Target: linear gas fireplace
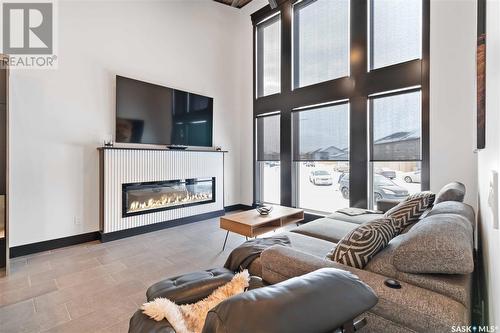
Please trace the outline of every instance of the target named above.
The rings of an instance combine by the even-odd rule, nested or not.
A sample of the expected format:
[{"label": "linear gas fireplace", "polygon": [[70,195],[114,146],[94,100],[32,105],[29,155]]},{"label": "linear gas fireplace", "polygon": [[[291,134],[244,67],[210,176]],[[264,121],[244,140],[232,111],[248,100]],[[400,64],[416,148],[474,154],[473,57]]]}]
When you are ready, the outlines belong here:
[{"label": "linear gas fireplace", "polygon": [[216,177],[206,178],[183,179],[153,182],[144,182],[138,183],[122,184],[122,216],[125,217],[156,212],[170,209],[179,208],[215,202],[216,193],[215,191]]}]

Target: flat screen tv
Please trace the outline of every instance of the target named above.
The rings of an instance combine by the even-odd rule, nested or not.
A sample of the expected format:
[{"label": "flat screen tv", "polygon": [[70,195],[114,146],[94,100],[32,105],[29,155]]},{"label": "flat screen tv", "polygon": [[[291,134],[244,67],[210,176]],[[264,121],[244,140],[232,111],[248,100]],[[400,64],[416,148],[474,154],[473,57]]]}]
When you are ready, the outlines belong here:
[{"label": "flat screen tv", "polygon": [[116,142],[127,143],[195,146],[212,147],[213,114],[213,98],[208,97],[120,76],[116,76]]}]

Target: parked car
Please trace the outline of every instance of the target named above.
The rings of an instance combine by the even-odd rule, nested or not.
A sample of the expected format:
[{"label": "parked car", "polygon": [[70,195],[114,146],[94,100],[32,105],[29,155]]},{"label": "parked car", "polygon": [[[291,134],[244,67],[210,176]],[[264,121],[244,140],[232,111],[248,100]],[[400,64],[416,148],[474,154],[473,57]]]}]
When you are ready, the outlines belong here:
[{"label": "parked car", "polygon": [[420,183],[421,181],[421,172],[420,170],[416,170],[418,171],[408,172],[403,174],[402,176],[403,180],[407,183]]},{"label": "parked car", "polygon": [[374,171],[375,174],[381,175],[389,179],[395,179],[396,177],[396,171],[393,170],[388,168],[376,168]]},{"label": "parked car", "polygon": [[334,171],[341,173],[348,173],[349,171],[349,163],[347,162],[338,162],[336,166],[334,167]]},{"label": "parked car", "polygon": [[[408,195],[408,191],[404,188],[398,185],[391,180],[379,174],[374,174],[374,182],[373,186],[375,202],[381,199],[405,199]],[[349,198],[349,174],[345,174],[339,178],[339,188],[345,200]]]},{"label": "parked car", "polygon": [[311,172],[309,177],[309,181],[315,185],[333,185],[333,179],[331,173],[327,171],[323,170],[317,170]]}]

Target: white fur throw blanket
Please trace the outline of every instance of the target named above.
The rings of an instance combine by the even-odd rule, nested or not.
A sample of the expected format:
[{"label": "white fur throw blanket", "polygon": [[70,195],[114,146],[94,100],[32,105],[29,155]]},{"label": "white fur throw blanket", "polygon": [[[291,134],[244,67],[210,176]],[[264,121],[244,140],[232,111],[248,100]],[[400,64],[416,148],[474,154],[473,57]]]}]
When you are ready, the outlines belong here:
[{"label": "white fur throw blanket", "polygon": [[144,314],[157,321],[160,321],[165,318],[170,323],[177,333],[201,333],[207,315],[210,310],[226,299],[232,296],[243,292],[249,285],[249,274],[246,269],[233,277],[231,281],[218,288],[210,295],[206,298],[194,304],[178,305],[171,301],[165,298],[157,298],[150,302],[143,304],[141,308]]}]

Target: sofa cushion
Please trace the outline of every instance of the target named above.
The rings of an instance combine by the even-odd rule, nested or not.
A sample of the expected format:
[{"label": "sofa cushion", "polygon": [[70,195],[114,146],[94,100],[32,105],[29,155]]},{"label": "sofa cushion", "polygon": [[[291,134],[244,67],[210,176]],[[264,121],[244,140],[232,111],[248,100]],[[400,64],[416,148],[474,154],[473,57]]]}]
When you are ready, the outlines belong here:
[{"label": "sofa cushion", "polygon": [[288,236],[291,242],[291,247],[292,247],[301,251],[306,252],[319,257],[324,258],[327,253],[335,246],[335,243],[320,239],[311,237],[304,235],[292,232],[285,232],[281,233]]},{"label": "sofa cushion", "polygon": [[452,182],[442,187],[436,197],[435,204],[442,202],[449,201],[454,201],[463,202],[465,196],[466,190],[465,185],[459,182]]},{"label": "sofa cushion", "polygon": [[425,218],[410,229],[407,233],[400,236],[400,242],[395,251],[394,250],[393,261],[394,265],[398,270],[409,273],[465,274],[471,273],[474,269],[473,254],[473,228],[469,221],[464,217],[454,214],[440,214]]},{"label": "sofa cushion", "polygon": [[336,243],[352,230],[360,225],[357,224],[328,218],[321,218],[304,224],[290,231],[296,233],[308,236],[317,238]]},{"label": "sofa cushion", "polygon": [[427,217],[433,216],[441,214],[457,214],[462,216],[468,219],[473,226],[475,223],[475,214],[473,208],[469,205],[461,202],[453,201],[444,201],[446,202],[441,202],[433,206],[433,207],[427,215]]},{"label": "sofa cushion", "polygon": [[379,218],[383,217],[383,213],[373,213],[363,214],[355,216],[350,216],[343,213],[337,212],[336,212],[326,216],[326,217],[330,219],[338,220],[348,222],[350,223],[361,224],[372,221]]},{"label": "sofa cushion", "polygon": [[328,254],[328,258],[342,264],[358,268],[363,268],[369,262],[371,258],[386,246],[395,235],[396,231],[393,218],[382,218],[364,224],[359,226],[341,239],[335,248]]},{"label": "sofa cushion", "polygon": [[[363,281],[373,288],[379,299],[378,304],[369,312],[397,325],[402,330],[394,331],[373,327],[370,321],[360,332],[450,332],[450,326],[470,325],[470,308],[460,302],[429,289],[418,287],[411,283],[401,282],[401,289],[390,289],[384,283],[386,276],[363,270],[343,265],[333,261],[321,259],[288,247],[275,246],[265,250],[262,254],[263,278],[269,283],[276,283],[295,276],[299,276],[323,267],[331,267],[343,269],[353,272]],[[470,287],[467,292],[470,294]]]},{"label": "sofa cushion", "polygon": [[396,225],[396,234],[400,234],[405,228],[414,223],[418,220],[427,209],[431,206],[434,201],[435,195],[430,192],[421,192],[409,200],[405,200],[396,206],[385,213],[384,216],[390,218],[394,218]]},{"label": "sofa cushion", "polygon": [[471,274],[420,274],[408,273],[400,271],[393,265],[393,254],[403,238],[403,235],[399,235],[391,240],[387,246],[371,259],[364,269],[368,271],[409,283],[416,286],[426,289],[431,290],[451,298],[463,304],[464,306],[469,307],[470,299],[470,292]]},{"label": "sofa cushion", "polygon": [[[324,259],[326,255],[336,244],[325,240],[304,235],[299,233],[291,232],[284,232],[280,235],[285,235],[289,238],[291,243],[291,247],[296,249],[310,254]],[[258,258],[253,261],[249,268],[249,274],[262,277],[262,269],[261,260],[259,256]]]},{"label": "sofa cushion", "polygon": [[385,213],[391,209],[399,204],[399,203],[404,200],[398,199],[378,199],[377,202],[377,210],[383,213]]}]

